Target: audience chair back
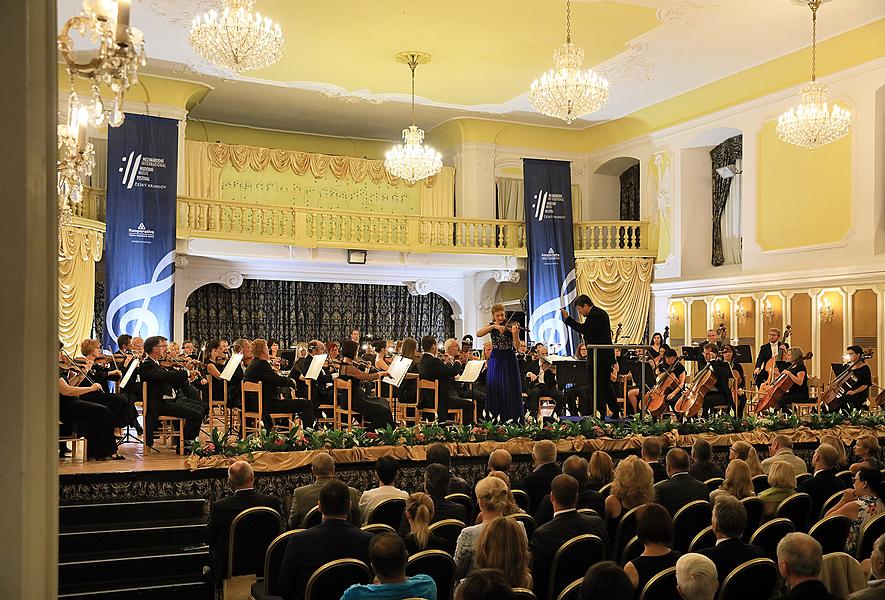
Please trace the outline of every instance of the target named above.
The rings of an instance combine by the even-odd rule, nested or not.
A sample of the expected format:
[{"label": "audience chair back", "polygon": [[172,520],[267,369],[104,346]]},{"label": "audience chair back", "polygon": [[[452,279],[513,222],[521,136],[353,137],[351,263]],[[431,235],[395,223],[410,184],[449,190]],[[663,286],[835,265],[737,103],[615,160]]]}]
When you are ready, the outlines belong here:
[{"label": "audience chair back", "polygon": [[637,513],[640,506],[633,508],[622,514],[621,518],[617,524],[614,541],[612,558],[619,561],[628,543],[637,534]]},{"label": "audience chair back", "polygon": [[711,526],[708,526],[701,530],[692,540],[688,547],[688,552],[693,553],[706,548],[710,548],[716,545],[717,538]]},{"label": "audience chair back", "polygon": [[818,518],[823,518],[829,510],[837,504],[841,499],[843,495],[843,491],[839,491],[830,496],[827,500],[825,500],[822,506],[820,514]]},{"label": "audience chair back", "polygon": [[[241,435],[244,440],[249,434],[258,432],[262,421],[263,409],[263,391],[261,382],[251,382],[243,381],[241,385]],[[248,410],[247,398],[247,394],[255,394],[257,397],[257,410],[253,411]]]},{"label": "audience chair back", "polygon": [[451,600],[453,596],[455,580],[455,564],[452,556],[442,550],[424,550],[409,557],[406,568],[406,576],[421,574],[429,575],[437,585],[437,600]]},{"label": "audience chair back", "polygon": [[861,530],[857,547],[857,554],[856,558],[861,561],[871,557],[874,544],[878,537],[885,533],[885,512],[873,518],[864,525]]},{"label": "audience chair back", "polygon": [[398,528],[402,520],[406,502],[400,498],[391,498],[383,501],[374,507],[368,516],[367,521],[368,524],[385,524],[395,529]]},{"label": "audience chair back", "polygon": [[282,533],[272,540],[267,549],[265,556],[263,578],[252,585],[252,597],[256,600],[262,600],[263,596],[276,595],[280,595],[277,586],[278,577],[284,556],[286,547],[291,536],[304,530],[301,529],[294,529]]},{"label": "audience chair back", "polygon": [[513,596],[513,600],[536,600],[536,597],[532,590],[525,588],[512,588]]},{"label": "audience chair back", "polygon": [[836,477],[842,481],[843,485],[846,489],[852,487],[854,482],[854,474],[849,470],[844,470],[837,473]]},{"label": "audience chair back", "polygon": [[396,529],[387,524],[381,523],[376,523],[372,524],[367,524],[362,526],[361,529],[364,531],[370,532],[374,535],[381,533],[396,533]]},{"label": "audience chair back", "polygon": [[313,506],[307,513],[304,517],[302,523],[302,528],[307,529],[322,524],[322,514],[320,511],[318,506]]},{"label": "audience chair back", "polygon": [[747,514],[747,524],[742,538],[744,542],[748,542],[751,536],[761,524],[764,514],[764,504],[758,497],[748,497],[741,500]]},{"label": "audience chair back", "polygon": [[[360,413],[353,409],[353,382],[341,380],[340,378],[335,378],[333,388],[336,405],[335,418],[335,427],[338,429],[352,430],[354,419],[362,418]],[[345,399],[342,403],[342,397]]]},{"label": "audience chair back", "polygon": [[[583,581],[583,577],[572,582],[562,590],[562,591],[557,597],[550,596],[550,598],[555,598],[555,600],[580,600],[580,591]],[[530,596],[525,596],[526,599],[535,598],[534,593]]]},{"label": "audience chair back", "polygon": [[627,543],[621,554],[620,560],[620,564],[622,567],[641,555],[644,550],[644,546],[639,540],[638,536],[634,535]]},{"label": "audience chair back", "polygon": [[777,518],[787,518],[791,520],[795,526],[797,531],[803,532],[807,530],[808,522],[812,506],[812,499],[808,494],[799,492],[791,495],[785,498],[779,503],[774,516]]},{"label": "audience chair back", "polygon": [[810,473],[804,473],[796,476],[797,486],[807,480],[812,478],[814,476]]},{"label": "audience chair back", "polygon": [[831,515],[820,520],[811,527],[808,533],[821,544],[823,554],[844,551],[850,531],[851,524],[851,520],[847,517],[843,515]]},{"label": "audience chair back", "polygon": [[677,588],[676,567],[674,566],[661,571],[650,579],[643,588],[639,596],[639,600],[682,600]]},{"label": "audience chair back", "polygon": [[472,499],[467,494],[461,493],[452,493],[445,496],[445,499],[459,504],[465,507],[466,521],[468,523],[473,523],[475,519],[475,505]]},{"label": "audience chair back", "polygon": [[513,489],[512,494],[517,505],[520,508],[525,511],[528,511],[530,507],[530,498],[527,493],[523,490],[517,489]]},{"label": "audience chair back", "polygon": [[461,532],[466,526],[462,521],[455,519],[444,519],[432,524],[429,528],[430,533],[442,537],[446,542],[446,550],[450,555],[454,555],[457,539]]},{"label": "audience chair back", "polygon": [[555,598],[572,582],[583,577],[589,567],[604,559],[605,553],[605,546],[600,537],[592,534],[584,534],[572,538],[567,541],[556,551],[551,564],[548,597]]},{"label": "audience chair back", "polygon": [[512,518],[520,522],[524,525],[528,540],[531,541],[532,536],[537,526],[535,519],[531,515],[524,513],[517,513],[509,515],[509,518]]},{"label": "audience chair back", "polygon": [[581,508],[576,511],[580,514],[583,514],[589,516],[600,517],[599,513],[595,510],[590,508]]},{"label": "audience chair back", "polygon": [[611,489],[613,485],[613,482],[609,482],[601,487],[599,491],[600,494],[604,497],[608,496],[611,492]]},{"label": "audience chair back", "polygon": [[333,598],[340,598],[351,585],[358,584],[367,584],[371,582],[371,576],[369,567],[361,561],[353,558],[344,558],[327,563],[316,570],[310,577],[306,586],[304,600],[327,600]]},{"label": "audience chair back", "polygon": [[766,474],[758,474],[760,475],[753,476],[751,480],[754,488],[754,490],[757,495],[770,487],[767,476]]},{"label": "audience chair back", "polygon": [[674,516],[674,549],[678,550],[683,553],[687,551],[690,544],[696,535],[703,529],[706,524],[711,522],[712,509],[709,502],[702,500],[697,500],[688,503],[678,510]]},{"label": "audience chair back", "polygon": [[764,549],[767,557],[776,560],[777,558],[776,548],[778,543],[786,534],[795,532],[796,528],[791,520],[784,518],[775,518],[761,525],[751,536],[749,543],[760,547]]},{"label": "audience chair back", "polygon": [[724,482],[724,478],[720,477],[715,477],[705,480],[704,482],[707,486],[709,491],[712,492],[720,488]]},{"label": "audience chair back", "polygon": [[749,598],[770,598],[773,594],[779,580],[779,574],[777,565],[773,560],[766,558],[758,558],[743,563],[727,574],[720,588],[717,600],[745,600]]},{"label": "audience chair back", "polygon": [[284,521],[278,512],[272,508],[260,506],[247,509],[239,513],[234,519],[230,527],[228,547],[227,570],[227,578],[243,575],[254,575],[259,576],[264,574],[266,553],[271,544],[284,530]]}]

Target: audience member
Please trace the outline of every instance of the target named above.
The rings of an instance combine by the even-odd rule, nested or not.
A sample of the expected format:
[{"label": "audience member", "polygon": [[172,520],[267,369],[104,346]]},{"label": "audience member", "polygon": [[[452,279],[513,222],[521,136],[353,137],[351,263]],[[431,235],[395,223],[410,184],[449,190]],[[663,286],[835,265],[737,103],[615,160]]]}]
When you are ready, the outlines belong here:
[{"label": "audience member", "polygon": [[673,567],[680,556],[680,552],[672,549],[674,534],[674,527],[672,518],[664,506],[652,503],[639,508],[637,516],[637,536],[644,549],[641,555],[633,559],[625,565],[624,570],[635,589],[637,599],[645,586],[652,577],[666,568]]},{"label": "audience member", "polygon": [[588,486],[594,491],[599,491],[601,488],[614,480],[614,470],[613,461],[610,455],[605,452],[600,450],[595,450],[592,454],[589,461],[588,474]]},{"label": "audience member", "polygon": [[533,471],[522,480],[513,484],[513,488],[525,491],[529,497],[529,513],[534,514],[544,496],[549,493],[552,480],[562,472],[556,462],[557,454],[555,442],[548,440],[542,440],[535,443],[532,451]]},{"label": "audience member", "polygon": [[765,551],[761,548],[754,545],[746,544],[741,540],[747,525],[747,514],[744,505],[734,496],[726,494],[717,498],[713,508],[711,523],[717,540],[715,546],[708,548],[701,549],[699,553],[711,559],[716,566],[720,584],[736,567],[749,560],[766,557]]},{"label": "audience member", "polygon": [[[336,478],[334,459],[328,453],[320,453],[311,462],[311,471],[315,479],[314,483],[295,489],[293,493],[293,500],[290,511],[288,522],[290,529],[301,528],[305,517],[310,510],[317,505],[321,490],[326,485],[331,482],[340,480]],[[359,512],[359,492],[352,487],[348,487],[351,499],[350,521],[357,526],[361,523]]]},{"label": "audience member", "polygon": [[592,566],[587,570],[580,588],[580,600],[632,600],[634,593],[634,588],[629,578],[624,571],[614,561],[603,561]]},{"label": "audience member", "polygon": [[781,501],[796,492],[796,478],[794,469],[787,461],[777,461],[769,465],[767,478],[770,487],[759,494],[758,498],[763,501],[764,507],[764,515],[769,517],[773,515]]},{"label": "audience member", "polygon": [[868,583],[868,588],[864,590],[858,591],[850,595],[848,600],[885,600],[885,563],[885,533],[876,539],[870,561],[871,575],[871,579]]},{"label": "audience member", "polygon": [[781,597],[782,600],[837,600],[837,597],[831,594],[820,579],[820,574],[822,559],[822,552],[821,545],[813,538],[805,533],[788,533],[777,545],[778,566],[781,576],[786,584],[790,589],[789,593]]},{"label": "audience member", "polygon": [[230,527],[235,517],[241,512],[249,508],[260,506],[270,507],[281,514],[282,508],[279,497],[257,493],[254,489],[254,475],[251,465],[245,461],[236,461],[228,468],[228,486],[235,493],[212,503],[209,517],[207,534],[210,551],[211,572],[215,581],[219,582],[226,577],[228,547]]},{"label": "audience member", "polygon": [[854,473],[863,468],[880,469],[880,464],[878,458],[880,449],[877,437],[872,435],[861,435],[858,439],[855,445],[854,454],[860,460],[849,466],[849,470]]},{"label": "audience member", "polygon": [[[562,472],[573,477],[577,481],[579,488],[576,509],[590,508],[602,516],[604,512],[604,496],[590,488],[588,483],[588,464],[585,458],[573,454],[562,463]],[[544,497],[534,516],[536,523],[540,526],[553,518],[554,511],[549,494]]]},{"label": "audience member", "polygon": [[495,471],[508,473],[512,463],[512,456],[507,450],[500,448],[490,453],[488,460],[488,471],[491,472]]},{"label": "audience member", "polygon": [[719,580],[717,576],[717,568],[710,559],[699,554],[689,553],[679,558],[676,564],[677,589],[684,600],[713,600],[719,585]]},{"label": "audience member", "polygon": [[831,434],[821,436],[820,441],[821,444],[827,444],[836,449],[838,456],[837,462],[835,467],[838,471],[848,469],[848,458],[845,445],[840,438]]},{"label": "audience member", "polygon": [[723,477],[723,472],[717,465],[712,462],[712,446],[708,441],[698,438],[693,444],[691,452],[691,465],[689,471],[690,475],[700,481],[704,482],[712,478],[719,478]]},{"label": "audience member", "polygon": [[447,546],[446,540],[442,537],[431,534],[429,528],[434,516],[434,502],[428,494],[421,492],[412,493],[407,499],[404,513],[408,526],[408,532],[404,537],[404,541],[407,552],[411,555],[421,551],[430,549],[445,550]]},{"label": "audience member", "polygon": [[369,564],[369,544],[373,536],[368,532],[363,531],[348,521],[352,505],[352,495],[349,488],[341,481],[333,479],[322,486],[319,492],[319,508],[323,518],[322,524],[294,534],[289,538],[278,578],[277,588],[285,600],[301,600],[304,596],[307,581],[316,569],[329,562],[343,558],[354,558]]},{"label": "audience member", "polygon": [[[430,496],[434,507],[431,523],[448,519],[455,519],[466,523],[467,517],[466,507],[456,502],[446,499],[450,485],[450,471],[442,464],[429,464],[424,471],[424,492]],[[409,533],[409,527],[405,514],[398,531],[403,538]]]},{"label": "audience member", "polygon": [[838,450],[832,446],[824,443],[817,448],[812,457],[812,467],[814,471],[814,476],[803,481],[797,486],[797,491],[809,494],[812,500],[811,517],[812,521],[817,519],[826,500],[845,489],[844,483],[836,476],[839,457]]},{"label": "audience member", "polygon": [[515,597],[512,589],[503,572],[495,569],[477,569],[459,584],[455,592],[455,600],[511,600]]},{"label": "audience member", "polygon": [[750,474],[750,469],[746,462],[740,459],[734,459],[730,461],[725,473],[725,479],[719,488],[710,493],[710,499],[712,503],[719,497],[726,495],[730,495],[740,500],[747,497],[755,496],[754,488]]},{"label": "audience member", "polygon": [[[517,504],[510,488],[510,481],[509,477],[506,473],[499,471],[492,471],[487,476],[499,479],[504,482],[507,487],[506,496],[504,503],[504,507],[502,511],[502,516],[509,516],[515,514],[525,514],[525,511],[521,508]],[[483,515],[480,511],[476,517],[474,524],[482,523]]]},{"label": "audience member", "polygon": [[662,454],[662,444],[659,437],[650,436],[643,438],[641,449],[641,458],[652,468],[654,484],[667,479],[667,474],[665,466],[661,463],[660,459]]},{"label": "audience member", "polygon": [[838,504],[828,511],[826,516],[839,514],[848,517],[852,521],[845,552],[854,556],[863,526],[873,518],[885,511],[885,504],[883,504],[882,475],[878,469],[862,468],[855,473],[853,487],[845,490]]},{"label": "audience member", "polygon": [[750,474],[751,478],[764,473],[761,466],[756,449],[750,443],[743,441],[737,441],[732,444],[729,455],[730,460],[740,459],[746,462],[750,470]]},{"label": "audience member", "polygon": [[450,474],[448,488],[444,495],[452,493],[459,493],[470,494],[470,487],[464,479],[451,473],[451,455],[447,446],[441,443],[434,443],[426,447],[426,459],[427,465],[438,464],[444,466]]},{"label": "audience member", "polygon": [[411,598],[421,598],[425,600],[437,600],[437,585],[429,575],[419,573],[407,578],[405,572],[408,555],[402,539],[394,533],[382,533],[374,536],[369,545],[369,555],[372,569],[378,582],[364,585],[354,585],[347,589],[341,597],[341,600],[405,600]]},{"label": "audience member", "polygon": [[552,520],[541,525],[534,531],[530,544],[532,560],[532,574],[534,581],[534,593],[539,598],[546,598],[553,558],[556,553],[565,542],[579,535],[590,534],[598,536],[607,547],[607,534],[605,525],[600,517],[577,513],[577,506],[580,496],[580,483],[570,474],[562,474],[553,479],[548,500],[552,506]]},{"label": "audience member", "polygon": [[633,508],[652,501],[654,496],[653,475],[650,466],[635,455],[631,455],[620,461],[617,466],[611,492],[605,499],[604,504],[606,518],[610,521],[609,531],[613,530],[614,526],[626,512]]},{"label": "audience member", "polygon": [[762,471],[767,474],[772,464],[781,461],[786,462],[792,466],[794,471],[794,475],[797,476],[808,472],[807,466],[804,460],[797,456],[793,452],[793,441],[789,436],[782,434],[777,434],[769,444],[770,456],[761,462]]},{"label": "audience member", "polygon": [[511,586],[517,588],[532,588],[532,575],[529,570],[529,553],[528,542],[524,526],[514,519],[506,517],[498,517],[491,520],[483,529],[476,544],[475,555],[475,564],[477,569],[497,569],[502,571]]},{"label": "audience member", "polygon": [[709,501],[709,490],[705,484],[689,475],[689,455],[685,450],[678,448],[673,448],[666,454],[666,467],[669,478],[655,487],[655,501],[665,506],[672,516],[681,508],[690,502],[697,500]]},{"label": "audience member", "polygon": [[359,499],[359,509],[363,523],[367,522],[372,510],[383,501],[391,499],[407,499],[408,493],[395,487],[394,483],[398,472],[398,461],[390,455],[383,455],[376,460],[375,471],[379,486],[364,492]]}]

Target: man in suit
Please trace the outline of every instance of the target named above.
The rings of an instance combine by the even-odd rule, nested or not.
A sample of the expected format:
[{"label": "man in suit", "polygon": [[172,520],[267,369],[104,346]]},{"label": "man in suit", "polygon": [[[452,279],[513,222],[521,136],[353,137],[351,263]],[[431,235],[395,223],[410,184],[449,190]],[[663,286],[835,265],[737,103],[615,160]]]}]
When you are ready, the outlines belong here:
[{"label": "man in suit", "polygon": [[765,369],[766,363],[774,356],[776,360],[780,357],[781,351],[785,346],[780,342],[781,331],[775,327],[768,330],[768,342],[760,346],[755,364],[754,373],[755,381],[757,386],[768,379],[769,374]]},{"label": "man in suit", "polygon": [[[420,379],[438,382],[438,421],[450,420],[449,410],[456,409],[462,409],[464,422],[469,424],[474,422],[474,404],[471,400],[459,397],[454,393],[454,377],[460,373],[459,368],[454,364],[448,364],[439,358],[437,339],[432,336],[424,336],[421,341],[423,354],[418,366]],[[422,407],[432,406],[432,390],[423,390],[420,401]]]},{"label": "man in suit", "polygon": [[548,397],[554,399],[556,414],[564,414],[565,395],[558,389],[555,370],[552,364],[548,359],[548,350],[545,345],[539,343],[536,347],[537,359],[528,364],[526,375],[527,381],[528,409],[533,414],[538,415],[541,397]]},{"label": "man in suit", "polygon": [[274,496],[257,493],[254,489],[254,474],[249,462],[237,461],[228,468],[228,484],[234,493],[213,503],[210,511],[207,534],[210,551],[210,564],[213,577],[217,584],[226,577],[228,547],[230,528],[235,517],[244,510],[260,506],[270,507],[279,513],[282,513],[280,499]]},{"label": "man in suit", "polygon": [[329,562],[344,558],[354,558],[370,564],[369,545],[373,535],[348,522],[348,515],[351,511],[351,495],[347,485],[335,479],[323,486],[319,496],[319,509],[323,516],[323,520],[321,524],[291,536],[287,545],[278,578],[277,588],[285,600],[301,600],[304,596],[307,581],[318,568]]},{"label": "man in suit", "polygon": [[147,446],[153,446],[153,433],[160,415],[185,418],[184,434],[185,440],[179,440],[178,444],[184,444],[186,440],[193,440],[197,438],[202,421],[207,411],[205,407],[200,406],[183,398],[177,398],[173,388],[188,384],[189,373],[184,370],[173,370],[161,367],[159,363],[165,356],[168,341],[163,336],[153,336],[144,341],[144,349],[147,356],[139,367],[141,380],[148,384],[147,413],[144,420],[145,442]]},{"label": "man in suit", "polygon": [[532,577],[536,598],[547,598],[550,573],[554,556],[564,543],[574,537],[585,534],[597,535],[607,547],[607,534],[605,525],[600,517],[579,514],[576,509],[580,488],[578,481],[570,475],[562,474],[555,477],[551,484],[550,500],[554,511],[552,520],[538,527],[532,536],[530,544],[532,560]]},{"label": "man in suit", "polygon": [[781,596],[781,600],[837,600],[837,597],[830,593],[820,578],[822,558],[822,549],[820,543],[807,534],[795,532],[787,534],[777,545],[777,559],[779,570],[782,578],[790,589],[788,594]]},{"label": "man in suit", "polygon": [[[293,491],[293,498],[288,521],[290,529],[301,528],[305,517],[310,510],[315,507],[324,487],[330,483],[340,481],[336,476],[333,458],[329,454],[323,453],[317,455],[311,462],[311,470],[315,480],[313,484],[297,488]],[[361,521],[358,507],[360,494],[355,488],[348,487],[351,499],[350,520],[354,525],[359,525]]]},{"label": "man in suit", "polygon": [[[603,309],[594,305],[589,296],[582,294],[575,299],[574,304],[579,314],[584,317],[584,322],[580,323],[570,316],[565,308],[561,309],[561,315],[567,325],[581,334],[585,344],[612,344],[611,335],[611,326],[609,316]],[[615,361],[614,350],[608,350],[603,349],[597,351],[597,368],[598,378],[595,383],[598,404],[597,409],[603,411],[602,403],[608,406],[615,418],[619,417],[619,405],[616,399],[610,377],[611,371]],[[593,372],[593,350],[588,350],[588,380],[592,391],[594,385]],[[581,406],[581,414],[590,415],[590,407]],[[590,397],[592,402],[592,393]]]},{"label": "man in suit", "polygon": [[716,379],[715,385],[704,395],[702,403],[702,417],[707,418],[713,408],[717,406],[734,407],[734,401],[729,383],[735,378],[733,372],[726,362],[717,357],[718,345],[708,342],[703,347],[703,353],[704,363],[699,363],[700,370],[708,365]]},{"label": "man in suit", "polygon": [[[271,364],[267,342],[262,339],[257,339],[252,342],[252,351],[254,358],[245,371],[245,382],[260,382],[262,386],[263,406],[262,418],[266,429],[271,430],[274,426],[269,414],[278,413],[299,414],[305,427],[311,427],[314,422],[313,404],[305,399],[280,399],[280,387],[296,390],[297,384],[292,378],[282,376],[274,370]],[[301,376],[294,367],[290,374],[296,378]],[[248,393],[247,402],[251,401]]]},{"label": "man in suit", "polygon": [[655,485],[655,493],[656,501],[666,507],[673,517],[680,508],[691,502],[697,500],[709,501],[709,490],[705,484],[692,477],[689,473],[689,454],[680,448],[673,448],[666,454],[666,467],[668,476],[667,480]]},{"label": "man in suit", "polygon": [[427,465],[436,464],[444,466],[449,473],[449,480],[448,487],[444,494],[460,493],[472,495],[473,491],[472,489],[463,478],[451,474],[451,457],[450,452],[447,446],[441,443],[434,443],[426,447],[425,454]]},{"label": "man in suit", "polygon": [[488,472],[499,471],[507,474],[512,464],[512,455],[505,449],[499,448],[490,453],[487,464],[487,468]]},{"label": "man in suit", "polygon": [[885,533],[876,539],[870,561],[872,579],[868,583],[869,588],[852,593],[849,597],[849,600],[885,600]]},{"label": "man in suit", "polygon": [[842,481],[836,475],[837,471],[838,452],[834,447],[828,444],[821,444],[815,452],[812,458],[812,466],[814,470],[814,476],[798,484],[797,491],[809,494],[812,500],[811,516],[812,520],[816,520],[820,514],[825,501],[835,494],[843,491],[845,487]]},{"label": "man in suit", "polygon": [[747,515],[744,505],[735,497],[731,495],[721,495],[717,499],[712,512],[712,527],[717,539],[716,546],[699,550],[699,553],[711,559],[716,566],[720,585],[729,574],[738,566],[749,560],[765,557],[765,551],[760,547],[744,543],[741,539],[747,524]]},{"label": "man in suit", "polygon": [[520,489],[526,492],[530,499],[529,514],[535,514],[544,496],[550,492],[551,481],[562,472],[556,462],[557,452],[555,443],[550,440],[543,440],[535,442],[532,452],[534,470],[522,480],[512,484],[512,489]]},{"label": "man in suit", "polygon": [[777,461],[782,461],[787,462],[792,466],[797,477],[808,472],[807,466],[804,461],[793,453],[793,441],[789,436],[782,434],[778,434],[772,440],[769,445],[769,457],[761,462],[762,471],[767,474],[772,464]]},{"label": "man in suit", "polygon": [[699,438],[693,443],[691,454],[691,459],[692,463],[689,472],[691,476],[700,481],[705,481],[712,478],[719,478],[723,477],[723,473],[721,469],[712,462],[712,446],[708,441]]},{"label": "man in suit", "polygon": [[[587,460],[577,455],[572,455],[565,460],[562,465],[562,473],[572,477],[577,481],[579,488],[575,509],[588,508],[594,510],[600,515],[604,514],[604,496],[589,487],[588,464]],[[554,511],[551,496],[552,492],[544,497],[534,515],[537,524],[541,525],[553,519]]]},{"label": "man in suit", "polygon": [[[467,511],[465,506],[459,503],[448,500],[444,497],[449,493],[450,474],[448,469],[440,464],[431,464],[424,470],[424,492],[429,495],[434,505],[433,523],[447,519],[456,519],[466,523],[467,517]],[[398,532],[403,538],[409,533],[410,527],[404,513]]]},{"label": "man in suit", "polygon": [[643,461],[647,462],[652,469],[654,483],[658,483],[667,479],[667,472],[665,466],[659,461],[662,453],[662,446],[660,438],[652,436],[644,437],[641,448],[641,456]]}]

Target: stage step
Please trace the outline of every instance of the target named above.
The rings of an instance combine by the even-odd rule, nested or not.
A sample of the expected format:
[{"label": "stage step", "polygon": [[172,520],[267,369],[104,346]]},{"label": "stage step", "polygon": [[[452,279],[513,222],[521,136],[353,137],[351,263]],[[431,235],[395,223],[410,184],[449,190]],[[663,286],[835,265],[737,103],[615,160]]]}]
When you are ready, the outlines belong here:
[{"label": "stage step", "polygon": [[60,507],[59,531],[83,531],[95,528],[106,528],[115,524],[127,525],[140,524],[158,524],[167,523],[171,520],[203,520],[206,501],[200,498],[193,499],[153,500],[134,502],[69,505]]},{"label": "stage step", "polygon": [[212,600],[214,596],[214,590],[211,583],[203,581],[177,580],[173,578],[154,577],[141,583],[132,582],[124,586],[111,586],[81,590],[73,588],[69,591],[60,593],[58,597],[61,600],[128,600],[132,599],[145,600]]},{"label": "stage step", "polygon": [[206,522],[199,521],[180,524],[124,527],[114,526],[108,529],[62,532],[59,536],[59,552],[60,562],[69,562],[77,560],[135,556],[142,554],[162,553],[171,550],[182,551],[206,544]]}]

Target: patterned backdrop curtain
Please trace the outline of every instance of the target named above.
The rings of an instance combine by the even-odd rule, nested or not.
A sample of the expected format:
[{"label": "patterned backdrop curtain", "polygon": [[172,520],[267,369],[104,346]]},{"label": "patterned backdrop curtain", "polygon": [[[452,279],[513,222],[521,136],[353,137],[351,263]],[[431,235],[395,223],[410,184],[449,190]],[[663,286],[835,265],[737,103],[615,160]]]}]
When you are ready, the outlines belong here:
[{"label": "patterned backdrop curtain", "polygon": [[713,148],[710,153],[712,161],[712,255],[711,261],[713,266],[719,266],[724,264],[725,260],[723,252],[721,226],[722,215],[728,198],[732,180],[723,178],[715,170],[735,163],[742,158],[742,136],[738,135],[728,139]]},{"label": "patterned backdrop curtain", "polygon": [[640,220],[640,169],[639,162],[633,166],[625,170],[620,176],[620,220],[636,221]]},{"label": "patterned backdrop curtain", "polygon": [[92,329],[92,334],[93,338],[103,342],[105,319],[105,315],[104,311],[105,305],[105,286],[103,281],[97,281],[95,285],[94,312]]},{"label": "patterned backdrop curtain", "polygon": [[326,341],[347,339],[351,330],[357,327],[364,336],[370,334],[377,339],[399,339],[429,335],[444,339],[454,335],[451,305],[439,295],[411,296],[405,286],[387,285],[258,280],[245,279],[240,288],[228,289],[218,284],[206,285],[196,290],[187,301],[188,310],[184,316],[185,338],[202,343],[221,336],[231,341],[239,337],[277,339],[283,344],[302,342],[315,338]]}]

